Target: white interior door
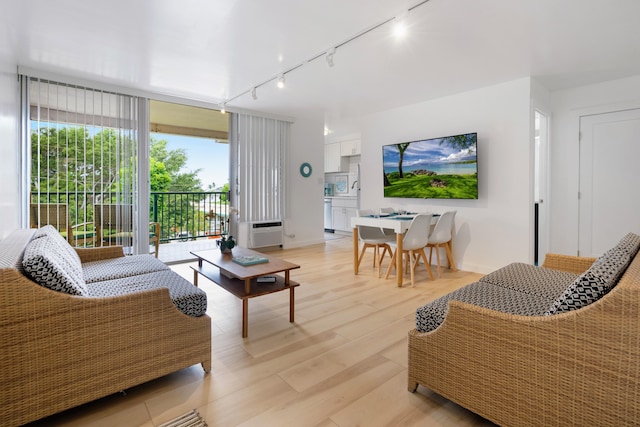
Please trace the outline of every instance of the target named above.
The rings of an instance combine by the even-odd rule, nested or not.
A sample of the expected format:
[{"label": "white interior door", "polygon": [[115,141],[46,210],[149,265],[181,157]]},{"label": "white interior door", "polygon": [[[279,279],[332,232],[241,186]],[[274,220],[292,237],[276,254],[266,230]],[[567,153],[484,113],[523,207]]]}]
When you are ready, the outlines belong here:
[{"label": "white interior door", "polygon": [[622,111],[580,117],[580,124],[579,240],[578,245],[580,256],[599,256],[629,232],[640,234],[640,200],[638,186],[640,182],[640,168],[638,164],[640,157],[640,109]]}]

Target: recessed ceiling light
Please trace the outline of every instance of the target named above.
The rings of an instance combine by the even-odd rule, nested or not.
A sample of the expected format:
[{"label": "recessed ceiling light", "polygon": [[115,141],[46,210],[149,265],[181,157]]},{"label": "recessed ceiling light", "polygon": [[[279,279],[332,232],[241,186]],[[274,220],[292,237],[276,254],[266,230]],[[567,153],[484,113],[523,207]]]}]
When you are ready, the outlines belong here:
[{"label": "recessed ceiling light", "polygon": [[403,11],[402,13],[398,14],[395,18],[393,25],[393,33],[396,38],[401,38],[405,37],[408,31],[407,23],[408,11]]}]

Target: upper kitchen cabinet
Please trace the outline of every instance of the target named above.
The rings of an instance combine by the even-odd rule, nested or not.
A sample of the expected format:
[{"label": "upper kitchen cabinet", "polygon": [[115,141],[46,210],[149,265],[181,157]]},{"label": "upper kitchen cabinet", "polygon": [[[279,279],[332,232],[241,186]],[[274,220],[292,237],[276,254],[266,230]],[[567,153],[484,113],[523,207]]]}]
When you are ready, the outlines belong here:
[{"label": "upper kitchen cabinet", "polygon": [[360,139],[342,141],[340,144],[340,150],[341,156],[352,156],[361,154],[361,142]]},{"label": "upper kitchen cabinet", "polygon": [[325,153],[324,172],[328,173],[333,172],[342,172],[343,164],[341,153],[341,143],[332,143],[328,144],[325,144]]},{"label": "upper kitchen cabinet", "polygon": [[350,139],[341,141],[337,141],[325,144],[325,155],[324,172],[326,173],[343,172],[348,172],[349,168],[350,156],[356,156],[361,154],[361,143],[359,138],[357,139]]}]

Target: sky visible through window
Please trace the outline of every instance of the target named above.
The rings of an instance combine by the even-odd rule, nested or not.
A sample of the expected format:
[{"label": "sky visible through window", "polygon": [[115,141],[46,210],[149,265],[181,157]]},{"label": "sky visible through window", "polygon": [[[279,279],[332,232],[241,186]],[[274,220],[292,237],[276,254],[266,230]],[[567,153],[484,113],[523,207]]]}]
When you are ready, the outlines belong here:
[{"label": "sky visible through window", "polygon": [[211,184],[215,183],[215,188],[219,188],[229,181],[229,143],[220,143],[208,138],[200,138],[188,136],[175,135],[156,133],[151,133],[152,137],[158,140],[167,140],[167,150],[184,149],[187,155],[187,162],[185,168],[180,172],[189,172],[197,169],[201,169],[197,176],[201,179],[202,188],[206,190]]}]

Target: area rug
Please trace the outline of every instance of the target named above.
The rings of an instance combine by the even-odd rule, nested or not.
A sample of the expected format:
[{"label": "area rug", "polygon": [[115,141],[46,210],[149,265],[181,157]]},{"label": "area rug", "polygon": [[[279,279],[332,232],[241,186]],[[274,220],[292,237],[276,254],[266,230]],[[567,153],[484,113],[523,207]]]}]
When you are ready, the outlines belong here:
[{"label": "area rug", "polygon": [[187,413],[162,424],[157,427],[206,427],[207,425],[206,421],[198,413],[195,409]]}]

